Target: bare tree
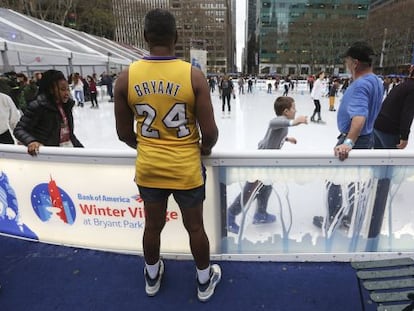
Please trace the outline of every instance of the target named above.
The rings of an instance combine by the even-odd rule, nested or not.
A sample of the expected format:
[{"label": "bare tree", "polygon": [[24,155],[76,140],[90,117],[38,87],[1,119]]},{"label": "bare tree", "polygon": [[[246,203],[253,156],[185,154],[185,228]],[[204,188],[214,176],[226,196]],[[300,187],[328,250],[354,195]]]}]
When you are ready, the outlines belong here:
[{"label": "bare tree", "polygon": [[365,20],[350,16],[342,16],[338,19],[334,9],[325,9],[325,18],[315,19],[312,14],[305,14],[290,24],[289,33],[289,50],[293,52],[289,56],[289,62],[299,64],[309,64],[312,72],[321,67],[327,67],[328,71],[332,70],[336,67],[342,67],[342,60],[340,56],[344,51],[353,41],[361,40],[364,38],[363,29],[364,31]]},{"label": "bare tree", "polygon": [[[76,0],[0,0],[0,6],[15,10],[20,13],[51,22],[62,25],[70,26],[83,31],[100,36],[104,36],[111,39],[113,38],[115,25],[113,15],[112,4],[112,0],[90,0],[86,1]],[[75,25],[69,25],[68,20],[69,14],[73,14],[76,20]]]},{"label": "bare tree", "polygon": [[17,11],[43,20],[47,20],[53,22],[63,25],[67,15],[69,11],[73,8],[74,0],[31,0],[5,1],[3,0],[4,6]]},{"label": "bare tree", "polygon": [[[365,30],[371,42],[378,54],[382,54],[383,61],[384,73],[399,73],[406,68],[410,62],[412,50],[414,42],[414,21],[412,17],[412,12],[414,12],[414,1],[401,1],[394,4],[374,12],[369,17],[367,25]],[[386,48],[382,51],[383,46]]]}]

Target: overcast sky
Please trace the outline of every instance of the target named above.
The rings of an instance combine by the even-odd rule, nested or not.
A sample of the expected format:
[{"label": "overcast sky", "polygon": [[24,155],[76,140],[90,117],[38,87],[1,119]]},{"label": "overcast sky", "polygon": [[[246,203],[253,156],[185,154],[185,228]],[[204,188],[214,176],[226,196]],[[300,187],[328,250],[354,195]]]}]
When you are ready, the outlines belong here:
[{"label": "overcast sky", "polygon": [[242,50],[244,46],[244,37],[245,27],[246,5],[246,0],[237,0],[236,3],[236,43],[237,61],[238,71],[241,71],[241,58]]}]

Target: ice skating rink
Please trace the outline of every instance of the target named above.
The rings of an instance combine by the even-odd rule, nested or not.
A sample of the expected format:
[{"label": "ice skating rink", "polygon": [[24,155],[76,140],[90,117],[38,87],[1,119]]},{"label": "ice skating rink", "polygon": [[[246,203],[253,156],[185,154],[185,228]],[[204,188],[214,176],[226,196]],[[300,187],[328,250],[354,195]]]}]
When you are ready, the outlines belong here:
[{"label": "ice skating rink", "polygon": [[[279,310],[294,311],[335,310],[339,311],[362,310],[358,280],[349,262],[337,262],[333,260],[325,262],[266,262],[226,260],[220,261],[223,271],[222,280],[212,300],[205,304],[198,303],[196,299],[196,284],[194,264],[192,260],[165,260],[166,272],[159,295],[153,298],[146,298],[142,274],[143,260],[142,256],[128,255],[33,242],[0,236],[0,283],[2,287],[0,294],[0,310],[26,311],[71,310],[88,311],[92,310],[125,311],[143,309],[148,310]],[[282,95],[281,90],[268,95],[265,90],[255,89],[253,94],[237,95],[232,102],[232,115],[222,118],[221,103],[217,91],[212,96],[216,119],[220,133],[220,138],[213,152],[230,151],[256,150],[258,141],[263,137],[270,119],[274,117],[273,104],[276,97]],[[82,108],[74,107],[75,133],[86,148],[129,150],[127,146],[118,140],[116,135],[113,105],[105,95],[99,97],[100,109],[91,109],[89,102]],[[326,124],[309,124],[290,128],[289,135],[297,138],[297,145],[286,144],[280,152],[296,149],[305,152],[326,150],[332,152],[338,133],[336,126],[336,112],[328,112],[328,97],[322,101],[322,117]],[[294,92],[290,95],[295,98],[298,114],[310,116],[313,110],[313,103],[308,91]],[[312,224],[311,219],[324,208],[316,205],[318,213],[311,209],[302,210],[297,226],[301,232],[312,232],[315,236],[319,232]],[[253,233],[252,227],[246,229],[246,235],[264,236],[272,226],[282,227],[279,213],[277,222]],[[364,291],[365,311],[377,309]],[[277,213],[272,204],[272,213]],[[338,96],[336,106],[341,102]],[[413,148],[411,142],[407,148]],[[293,202],[293,206],[301,206]]]},{"label": "ice skating rink", "polygon": [[[282,94],[282,90],[274,91],[269,95],[264,88],[254,87],[252,94],[239,94],[236,89],[236,99],[231,98],[231,112],[230,116],[226,113],[224,117],[221,111],[221,101],[217,90],[211,95],[216,120],[219,130],[219,139],[212,153],[220,151],[257,150],[257,144],[263,137],[266,131],[269,120],[275,116],[273,105],[275,99]],[[326,124],[313,123],[309,120],[314,108],[313,101],[308,90],[300,91],[293,90],[288,94],[294,98],[296,103],[297,115],[308,115],[309,124],[296,126],[289,129],[289,136],[297,138],[297,145],[285,143],[281,151],[285,150],[310,151],[332,151],[339,134],[336,125],[336,112],[328,111],[328,96],[321,101],[322,108],[321,115]],[[86,148],[107,149],[130,149],[127,145],[119,141],[116,134],[113,103],[108,101],[108,97],[102,94],[98,97],[100,109],[90,109],[90,103],[86,103],[84,108],[74,107],[75,131],[77,136]],[[340,93],[335,102],[336,109],[340,104],[342,94]],[[407,149],[412,150],[414,145],[410,139]]]}]

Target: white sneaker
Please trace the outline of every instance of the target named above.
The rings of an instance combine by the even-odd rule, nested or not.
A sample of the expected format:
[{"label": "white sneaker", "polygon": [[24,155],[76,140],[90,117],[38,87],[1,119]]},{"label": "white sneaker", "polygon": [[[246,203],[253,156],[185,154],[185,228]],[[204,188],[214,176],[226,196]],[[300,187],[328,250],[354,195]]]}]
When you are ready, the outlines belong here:
[{"label": "white sneaker", "polygon": [[161,281],[164,273],[164,264],[162,260],[160,260],[160,264],[158,273],[155,279],[151,279],[147,271],[145,266],[144,269],[144,276],[146,284],[145,289],[146,292],[148,296],[155,296],[158,292],[160,288]]},{"label": "white sneaker", "polygon": [[217,286],[221,279],[221,275],[222,275],[220,266],[217,264],[212,264],[210,268],[210,277],[208,281],[204,284],[200,284],[197,278],[198,286],[198,299],[202,302],[204,302],[210,299],[214,293],[216,286]]}]

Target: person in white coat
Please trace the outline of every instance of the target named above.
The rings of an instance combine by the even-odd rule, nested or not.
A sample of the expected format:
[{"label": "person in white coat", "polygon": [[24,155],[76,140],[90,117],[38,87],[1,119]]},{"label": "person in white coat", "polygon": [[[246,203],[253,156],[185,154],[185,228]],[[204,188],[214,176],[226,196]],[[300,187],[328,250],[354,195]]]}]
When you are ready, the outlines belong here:
[{"label": "person in white coat", "polygon": [[[311,96],[314,102],[315,107],[313,113],[313,114],[310,119],[313,122],[322,122],[321,115],[321,106],[320,101],[325,93],[325,87],[323,81],[326,72],[322,71],[318,73],[317,78],[312,89]],[[316,114],[317,115],[317,119],[315,119]]]},{"label": "person in white coat", "polygon": [[0,143],[5,144],[14,144],[15,142],[11,134],[20,118],[20,114],[13,101],[10,96],[0,92]]}]

